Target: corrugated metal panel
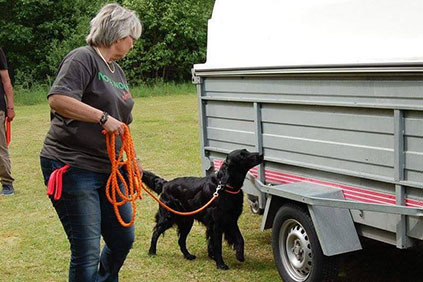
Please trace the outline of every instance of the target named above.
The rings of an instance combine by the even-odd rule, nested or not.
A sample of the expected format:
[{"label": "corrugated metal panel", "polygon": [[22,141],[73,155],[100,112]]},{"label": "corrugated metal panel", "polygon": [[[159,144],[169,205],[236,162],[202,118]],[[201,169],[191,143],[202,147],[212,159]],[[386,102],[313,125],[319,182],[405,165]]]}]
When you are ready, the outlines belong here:
[{"label": "corrugated metal panel", "polygon": [[263,134],[273,134],[274,132],[278,132],[282,135],[297,138],[312,140],[324,140],[337,143],[350,144],[361,146],[379,147],[382,148],[389,149],[393,148],[393,136],[390,134],[379,133],[351,130],[349,131],[345,130],[321,127],[282,124],[270,123],[267,122],[262,125],[263,130]]},{"label": "corrugated metal panel", "polygon": [[262,118],[263,122],[300,125],[305,126],[345,130],[371,132],[393,134],[393,125],[392,112],[388,110],[381,110],[355,109],[340,107],[307,106],[297,105],[288,105],[266,104],[262,106]]},{"label": "corrugated metal panel", "polygon": [[244,148],[250,151],[254,151],[256,147],[245,144],[242,144],[226,142],[219,141],[213,140],[209,140],[208,143],[208,147],[215,148],[225,151],[230,151],[242,148]]},{"label": "corrugated metal panel", "polygon": [[389,178],[393,180],[393,168],[388,166],[383,166],[381,165],[377,166],[373,164],[364,163],[348,161],[340,159],[332,158],[331,155],[319,156],[299,153],[292,151],[284,151],[277,149],[264,148],[264,154],[282,163],[305,167],[315,168],[320,170],[327,171],[337,172],[341,173],[341,171],[345,174],[352,174],[359,175],[363,177],[376,176]]},{"label": "corrugated metal panel", "polygon": [[207,135],[210,140],[215,140],[233,143],[253,146],[255,143],[255,139],[254,141],[255,134],[252,132],[241,131],[235,130],[222,129],[214,128],[207,128]]},{"label": "corrugated metal panel", "polygon": [[207,101],[205,108],[205,113],[206,117],[214,117],[230,119],[241,120],[249,120],[254,121],[254,112],[252,104],[239,103],[231,102]]},{"label": "corrugated metal panel", "polygon": [[275,149],[283,151],[294,152],[308,155],[325,157],[329,158],[375,165],[393,166],[393,150],[384,149],[373,147],[357,146],[350,144],[345,144],[316,140],[295,138],[283,136],[268,135],[264,134],[263,137],[263,147]]},{"label": "corrugated metal panel", "polygon": [[[302,96],[306,95],[315,96],[328,95],[336,97],[348,97],[357,98],[361,97],[376,98],[389,98],[397,100],[407,98],[423,101],[423,97],[415,94],[421,92],[423,85],[423,81],[385,80],[368,80],[358,79],[354,80],[316,79],[310,79],[268,78],[254,78],[243,79],[233,78],[209,78],[205,87],[205,92],[213,92],[225,94],[232,93],[247,93],[278,94],[276,95],[286,94]],[[407,92],[404,91],[404,86],[407,86]]]},{"label": "corrugated metal panel", "polygon": [[405,179],[416,182],[423,182],[423,116],[423,112],[413,111],[405,111],[405,118],[404,127],[405,131],[404,135],[405,135],[404,141],[405,147]]},{"label": "corrugated metal panel", "polygon": [[213,117],[209,117],[206,119],[207,127],[212,128],[219,128],[224,129],[237,130],[249,132],[254,133],[255,131],[254,123],[251,121],[242,120],[226,119]]},{"label": "corrugated metal panel", "polygon": [[[277,77],[275,78],[257,78],[235,79],[225,78],[221,79],[213,78],[208,78],[205,88],[206,96],[212,98],[234,97],[256,101],[274,100],[280,103],[314,103],[326,105],[344,105],[356,107],[387,108],[396,108],[400,107],[417,108],[423,108],[423,96],[420,94],[423,87],[423,82],[414,80],[386,80],[378,79],[374,80],[354,79],[305,79],[303,80]],[[403,91],[406,87],[407,91]]]}]

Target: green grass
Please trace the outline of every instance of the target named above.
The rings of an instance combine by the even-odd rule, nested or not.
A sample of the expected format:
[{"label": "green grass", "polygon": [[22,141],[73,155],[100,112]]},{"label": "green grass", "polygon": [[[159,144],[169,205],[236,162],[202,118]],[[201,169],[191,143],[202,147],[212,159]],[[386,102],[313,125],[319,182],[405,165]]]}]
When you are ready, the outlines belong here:
[{"label": "green grass", "polygon": [[[15,178],[16,194],[10,197],[0,197],[0,281],[67,281],[67,275],[70,252],[65,234],[54,210],[46,195],[39,165],[39,153],[45,135],[49,126],[49,107],[45,103],[32,106],[16,106],[17,115],[13,123],[13,138],[10,147],[13,174]],[[151,257],[147,255],[157,204],[144,192],[144,199],[138,202],[136,225],[136,241],[121,271],[121,281],[280,281],[279,277],[273,261],[270,232],[259,232],[261,217],[251,214],[246,203],[240,221],[240,227],[245,239],[246,262],[242,263],[236,261],[233,250],[224,245],[224,257],[231,270],[225,271],[217,270],[214,262],[207,257],[204,227],[196,223],[188,238],[188,249],[198,257],[193,261],[185,260],[179,250],[175,228],[167,231],[165,236],[159,239],[157,257]],[[134,121],[131,128],[136,149],[145,169],[149,169],[166,178],[189,175],[201,176],[197,99],[195,95],[175,95],[140,98],[136,98],[136,103],[133,113]]]}]

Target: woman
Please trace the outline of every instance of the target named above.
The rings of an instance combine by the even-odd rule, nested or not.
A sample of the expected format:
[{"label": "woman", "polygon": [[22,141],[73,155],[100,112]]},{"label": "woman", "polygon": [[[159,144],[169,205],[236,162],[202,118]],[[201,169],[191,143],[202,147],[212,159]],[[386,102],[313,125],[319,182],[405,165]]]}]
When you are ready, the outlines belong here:
[{"label": "woman", "polygon": [[[52,172],[66,165],[71,166],[63,176],[63,193],[59,200],[51,200],[64,228],[71,246],[71,255],[69,275],[69,281],[118,281],[118,273],[134,241],[134,227],[124,228],[118,222],[112,208],[105,195],[105,186],[112,167],[106,151],[105,139],[102,130],[119,135],[124,132],[124,125],[132,122],[131,111],[134,105],[124,73],[115,60],[122,58],[133,48],[134,41],[140,37],[142,28],[139,20],[134,12],[126,9],[117,4],[106,4],[92,20],[90,32],[86,39],[88,46],[78,48],[70,52],[61,63],[57,76],[48,94],[48,99],[51,110],[51,127],[47,134],[41,153],[41,166],[46,185]],[[131,219],[132,211],[129,202],[120,208],[123,219],[127,222]],[[105,243],[100,257],[100,239],[102,235]],[[117,142],[118,150],[121,142]]]}]

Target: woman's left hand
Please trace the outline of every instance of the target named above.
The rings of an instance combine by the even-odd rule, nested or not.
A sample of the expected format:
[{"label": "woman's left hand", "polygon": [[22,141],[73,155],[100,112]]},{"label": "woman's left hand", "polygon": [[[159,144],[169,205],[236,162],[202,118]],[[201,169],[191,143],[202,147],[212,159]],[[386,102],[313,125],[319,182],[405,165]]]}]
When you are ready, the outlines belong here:
[{"label": "woman's left hand", "polygon": [[103,125],[103,127],[106,131],[110,133],[114,133],[116,135],[120,135],[124,134],[124,129],[125,131],[124,124],[124,123],[116,119],[111,116],[109,116],[107,120]]}]

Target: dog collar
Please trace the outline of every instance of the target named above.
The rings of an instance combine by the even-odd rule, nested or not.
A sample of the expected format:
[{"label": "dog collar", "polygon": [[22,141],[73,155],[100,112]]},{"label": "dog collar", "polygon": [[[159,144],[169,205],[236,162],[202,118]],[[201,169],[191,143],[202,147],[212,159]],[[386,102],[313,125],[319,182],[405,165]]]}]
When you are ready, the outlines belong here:
[{"label": "dog collar", "polygon": [[235,190],[235,188],[229,185],[225,185],[224,188],[225,188],[224,191],[231,194],[236,194],[240,193],[241,189],[241,188],[237,190]]}]

